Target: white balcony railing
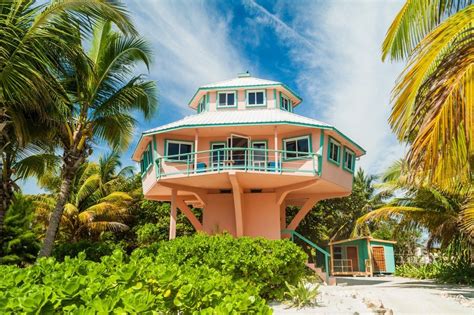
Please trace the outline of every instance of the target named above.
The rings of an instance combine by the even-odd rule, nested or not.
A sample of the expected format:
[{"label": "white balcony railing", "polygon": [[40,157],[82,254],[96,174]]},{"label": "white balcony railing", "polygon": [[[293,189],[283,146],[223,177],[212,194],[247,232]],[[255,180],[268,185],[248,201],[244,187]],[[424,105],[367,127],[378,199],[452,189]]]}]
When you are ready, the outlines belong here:
[{"label": "white balcony railing", "polygon": [[214,172],[218,173],[229,170],[251,171],[255,172],[274,173],[309,173],[315,175],[319,175],[322,161],[319,154],[311,152],[298,152],[278,150],[273,150],[257,148],[221,148],[217,149],[157,157],[155,166],[158,169],[156,173],[158,178],[183,175],[188,176],[195,174],[200,174]]}]

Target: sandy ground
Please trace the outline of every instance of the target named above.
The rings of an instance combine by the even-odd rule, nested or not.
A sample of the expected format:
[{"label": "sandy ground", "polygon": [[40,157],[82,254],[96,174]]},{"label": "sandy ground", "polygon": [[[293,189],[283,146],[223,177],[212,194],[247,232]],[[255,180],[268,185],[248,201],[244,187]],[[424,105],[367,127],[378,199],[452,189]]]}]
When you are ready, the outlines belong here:
[{"label": "sandy ground", "polygon": [[431,281],[394,277],[376,277],[372,278],[337,278],[338,286],[320,286],[321,293],[318,298],[318,306],[298,310],[289,308],[283,304],[273,304],[274,314],[361,314],[383,314],[387,315],[394,314],[441,314],[445,315],[464,314],[474,315],[474,287],[437,284]]}]

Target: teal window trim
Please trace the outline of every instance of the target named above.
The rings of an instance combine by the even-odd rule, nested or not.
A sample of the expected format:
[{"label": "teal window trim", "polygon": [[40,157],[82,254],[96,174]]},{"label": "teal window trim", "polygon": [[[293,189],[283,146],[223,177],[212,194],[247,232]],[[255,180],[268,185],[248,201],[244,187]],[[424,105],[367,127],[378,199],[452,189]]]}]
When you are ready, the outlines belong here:
[{"label": "teal window trim", "polygon": [[142,158],[140,162],[140,168],[142,177],[146,174],[153,164],[153,159],[152,142],[150,141],[142,154]]},{"label": "teal window trim", "polygon": [[[292,112],[292,108],[293,106],[291,101],[290,98],[280,92],[280,109],[290,112]],[[284,100],[286,100],[288,105],[288,108],[284,108]]]},{"label": "teal window trim", "polygon": [[[210,142],[210,150],[213,150],[213,146],[216,145],[222,144],[224,145],[224,149],[227,149],[227,142],[225,141],[214,141]],[[209,155],[209,168],[212,168],[213,164],[213,162],[212,158],[213,158],[212,151]],[[225,150],[223,159],[226,159],[228,152]]]},{"label": "teal window trim", "polygon": [[[253,145],[256,144],[260,143],[264,143],[265,145],[264,152],[265,150],[265,166],[266,166],[269,160],[268,152],[269,154],[268,147],[268,140],[262,139],[264,140],[255,140],[251,141],[250,145],[251,149],[253,149],[254,149]],[[253,168],[254,151],[253,150],[251,150],[250,157],[250,162]]]},{"label": "teal window trim", "polygon": [[[312,148],[312,135],[310,134],[306,134],[308,135],[304,135],[288,138],[286,138],[282,139],[282,148],[284,152],[282,160],[285,161],[303,160],[307,160],[312,158],[313,149]],[[308,139],[308,155],[306,156],[295,157],[289,158],[287,156],[287,152],[293,152],[300,153],[297,151],[288,151],[286,148],[286,143],[290,141],[296,141],[304,138]]]},{"label": "teal window trim", "polygon": [[324,143],[324,138],[325,138],[323,129],[320,129],[320,140],[318,154],[319,154],[318,159],[318,170],[319,176],[322,176],[323,161]]},{"label": "teal window trim", "polygon": [[[355,169],[355,153],[350,149],[344,146],[343,151],[343,169],[353,174]],[[350,168],[346,167],[346,161],[347,163],[346,154],[347,153],[350,155],[352,168]]]},{"label": "teal window trim", "polygon": [[273,95],[275,104],[274,108],[277,109],[279,105],[278,104],[277,98],[276,89],[273,89]]},{"label": "teal window trim", "polygon": [[[238,91],[218,91],[220,92],[216,92],[216,108],[218,109],[237,108],[238,106]],[[219,99],[221,94],[234,94],[234,105],[229,106],[225,105],[224,106],[220,105]],[[227,102],[227,95],[226,97],[226,104]]]},{"label": "teal window trim", "polygon": [[197,113],[201,113],[207,111],[207,95],[204,95],[201,99],[198,104],[197,111]]},{"label": "teal window trim", "polygon": [[[258,108],[267,107],[267,93],[266,89],[261,89],[263,90],[247,90],[245,91],[246,101],[246,107],[253,108]],[[263,94],[263,104],[249,104],[249,93],[259,93],[257,92],[262,92]],[[255,98],[256,100],[256,95]]]},{"label": "teal window trim", "polygon": [[[342,149],[341,143],[329,136],[328,135],[328,140],[327,159],[328,161],[338,166],[340,166]],[[337,160],[333,160],[331,157],[332,153],[332,145],[338,146],[338,153]]]},{"label": "teal window trim", "polygon": [[153,149],[154,147],[153,154],[153,161],[156,162],[155,167],[155,173],[157,178],[159,177],[160,167],[158,160],[158,150],[156,138],[156,135],[153,135]]},{"label": "teal window trim", "polygon": [[[190,144],[191,146],[191,157],[193,152],[194,154],[194,142],[185,140],[169,139],[165,139],[164,156],[165,158],[163,159],[167,162],[174,163],[187,163],[187,160],[179,160],[169,159],[167,158],[168,154],[168,145],[169,143],[173,143]],[[193,159],[189,160],[192,161],[193,161]]]}]

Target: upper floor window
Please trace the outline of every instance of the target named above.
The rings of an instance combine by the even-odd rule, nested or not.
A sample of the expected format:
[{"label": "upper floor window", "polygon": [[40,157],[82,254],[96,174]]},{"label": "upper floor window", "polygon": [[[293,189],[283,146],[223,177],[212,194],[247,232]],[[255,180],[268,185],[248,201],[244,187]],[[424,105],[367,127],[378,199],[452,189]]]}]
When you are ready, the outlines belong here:
[{"label": "upper floor window", "polygon": [[166,143],[166,156],[167,160],[182,161],[191,160],[193,156],[189,153],[192,153],[193,149],[193,143],[184,141],[167,140]]},{"label": "upper floor window", "polygon": [[142,175],[144,173],[145,173],[153,162],[153,154],[151,146],[151,143],[149,143],[146,150],[143,152],[141,161],[140,162],[140,167]]},{"label": "upper floor window", "polygon": [[281,109],[283,109],[290,112],[292,111],[292,106],[291,102],[287,97],[283,96],[282,95],[281,102]]},{"label": "upper floor window", "polygon": [[199,114],[200,113],[206,111],[206,98],[207,97],[203,96],[200,101],[199,101],[197,110]]},{"label": "upper floor window", "polygon": [[344,169],[348,170],[348,171],[352,172],[354,171],[355,163],[355,155],[353,152],[346,148],[344,148],[344,161],[343,165]]},{"label": "upper floor window", "polygon": [[295,158],[308,157],[310,152],[310,137],[308,136],[304,136],[302,137],[286,139],[283,142],[285,153],[284,157],[287,159]]},{"label": "upper floor window", "polygon": [[224,108],[227,107],[235,107],[236,105],[236,93],[234,92],[219,92],[218,95],[218,107]]},{"label": "upper floor window", "polygon": [[250,106],[265,106],[266,102],[265,97],[265,91],[247,91],[247,105]]},{"label": "upper floor window", "polygon": [[328,160],[335,163],[339,165],[340,163],[340,156],[341,146],[338,142],[331,138],[329,138],[328,156]]}]

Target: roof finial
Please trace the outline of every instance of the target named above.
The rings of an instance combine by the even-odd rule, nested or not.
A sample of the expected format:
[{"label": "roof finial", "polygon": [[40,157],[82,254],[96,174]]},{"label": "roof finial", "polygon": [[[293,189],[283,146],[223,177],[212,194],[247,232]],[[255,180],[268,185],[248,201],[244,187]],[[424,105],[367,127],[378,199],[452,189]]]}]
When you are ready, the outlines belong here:
[{"label": "roof finial", "polygon": [[247,70],[246,72],[242,73],[238,73],[238,78],[250,77],[251,75],[249,71]]}]

